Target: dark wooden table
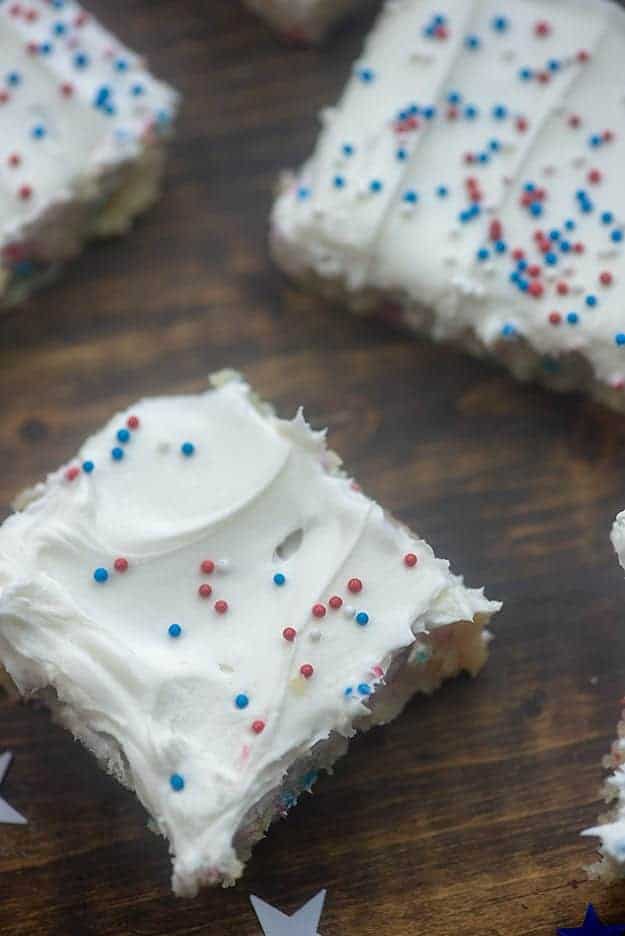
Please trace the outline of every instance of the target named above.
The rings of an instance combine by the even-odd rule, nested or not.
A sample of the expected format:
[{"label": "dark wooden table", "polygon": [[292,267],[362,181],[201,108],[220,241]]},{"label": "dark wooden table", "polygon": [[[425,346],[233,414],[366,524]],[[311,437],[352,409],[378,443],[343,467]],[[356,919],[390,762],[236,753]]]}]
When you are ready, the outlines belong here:
[{"label": "dark wooden table", "polygon": [[625,503],[625,419],[586,401],[516,384],[498,370],[337,310],[288,288],[267,259],[266,219],[278,170],[298,163],[313,145],[317,109],[334,101],[372,16],[350,23],[324,49],[288,50],[234,0],[91,0],[90,7],[134,47],[146,50],[156,71],[180,87],[186,98],[163,199],[127,239],[94,246],[52,287],[0,319],[0,515],[7,514],[12,495],[73,454],[82,438],[139,395],[200,390],[210,370],[237,367],[287,416],[301,401],[316,426],[329,425],[331,443],[370,492],[420,532],[473,583],[505,601],[489,665],[476,682],[461,678],[428,700],[416,699],[396,723],[355,742],[349,756],[257,848],[243,880],[233,890],[208,890],[192,902],[171,897],[166,844],[145,829],[145,816],[134,798],[101,772],[86,753],[40,711],[0,701],[0,748],[14,750],[17,759],[1,792],[30,819],[28,826],[0,829],[0,933],[4,936],[175,936],[253,936],[259,932],[247,898],[254,892],[290,913],[323,885],[330,889],[320,931],[326,936],[498,936],[553,936],[557,925],[579,925],[589,899],[610,922],[625,921],[625,888],[588,883],[581,867],[593,860],[593,843],[577,835],[596,818],[601,759],[614,734],[625,683],[624,579],[607,540],[612,517]]}]

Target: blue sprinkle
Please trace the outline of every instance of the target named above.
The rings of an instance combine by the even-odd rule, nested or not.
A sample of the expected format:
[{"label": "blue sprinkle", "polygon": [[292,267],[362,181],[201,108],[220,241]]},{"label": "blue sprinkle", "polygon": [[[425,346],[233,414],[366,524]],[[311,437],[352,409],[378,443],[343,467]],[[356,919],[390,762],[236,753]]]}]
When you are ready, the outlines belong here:
[{"label": "blue sprinkle", "polygon": [[85,460],[82,465],[82,468],[85,473],[89,474],[93,472],[95,467],[94,462],[90,460]]},{"label": "blue sprinkle", "polygon": [[144,94],[145,90],[144,86],[140,83],[135,83],[131,88],[131,94],[136,97],[136,96],[140,96]]},{"label": "blue sprinkle", "polygon": [[481,152],[478,156],[478,161],[482,164],[487,164],[490,160],[490,155],[486,152]]},{"label": "blue sprinkle", "polygon": [[495,243],[495,251],[499,254],[505,253],[507,249],[507,245],[505,241],[500,240]]},{"label": "blue sprinkle", "polygon": [[492,19],[491,24],[493,30],[501,33],[506,32],[509,26],[509,20],[504,16],[497,16]]},{"label": "blue sprinkle", "polygon": [[345,187],[345,180],[343,176],[338,175],[333,178],[333,186],[338,189],[341,189]]},{"label": "blue sprinkle", "polygon": [[520,290],[524,292],[528,290],[529,288],[529,281],[524,279],[520,279],[518,285]]},{"label": "blue sprinkle", "polygon": [[473,51],[479,48],[480,44],[480,38],[476,35],[472,34],[465,37],[465,47],[470,50]]},{"label": "blue sprinkle", "polygon": [[614,217],[612,212],[606,211],[601,214],[601,222],[606,225],[609,225],[613,223]]},{"label": "blue sprinkle", "polygon": [[347,697],[351,696],[353,694],[353,690],[352,687],[346,687],[344,691],[344,696]]},{"label": "blue sprinkle", "polygon": [[372,68],[364,67],[357,70],[357,74],[359,78],[363,83],[367,84],[373,82],[375,78],[375,73]]},{"label": "blue sprinkle", "polygon": [[358,684],[358,693],[364,696],[369,696],[372,691],[369,685],[365,683]]},{"label": "blue sprinkle", "polygon": [[33,138],[37,139],[41,139],[45,137],[47,132],[45,126],[41,124],[36,124],[32,129],[31,134]]},{"label": "blue sprinkle", "polygon": [[594,209],[594,204],[589,199],[584,199],[580,204],[580,210],[584,213],[591,213]]},{"label": "blue sprinkle", "polygon": [[625,345],[625,333],[620,332],[622,333],[617,333],[615,336],[615,342],[617,346],[621,346]]},{"label": "blue sprinkle", "polygon": [[490,255],[490,251],[485,247],[483,247],[478,250],[476,255],[478,260],[482,262],[488,259]]},{"label": "blue sprinkle", "polygon": [[53,29],[54,34],[58,36],[65,34],[67,27],[62,21],[59,21],[54,24]]},{"label": "blue sprinkle", "polygon": [[578,324],[579,320],[579,315],[575,312],[569,312],[566,317],[569,324],[574,325]]},{"label": "blue sprinkle", "polygon": [[557,264],[558,259],[557,254],[551,252],[547,252],[544,257],[545,263],[552,266]]},{"label": "blue sprinkle", "polygon": [[528,266],[528,261],[524,259],[520,259],[517,263],[517,269],[522,272],[526,270]]},{"label": "blue sprinkle", "polygon": [[407,190],[403,196],[403,201],[408,204],[415,205],[418,201],[419,197],[416,191],[412,190]]},{"label": "blue sprinkle", "polygon": [[524,81],[528,81],[532,79],[533,73],[531,69],[527,67],[523,67],[519,72],[519,78]]},{"label": "blue sprinkle", "polygon": [[523,187],[525,192],[526,192],[530,193],[535,191],[536,187],[534,183],[532,182],[526,182]]},{"label": "blue sprinkle", "polygon": [[473,203],[468,210],[470,218],[478,217],[481,213],[481,206],[477,203]]},{"label": "blue sprinkle", "polygon": [[478,109],[473,105],[468,105],[464,110],[464,115],[466,119],[472,120],[476,118],[478,114]]},{"label": "blue sprinkle", "polygon": [[308,199],[311,194],[310,188],[306,187],[299,187],[297,191],[297,196],[298,200],[302,201]]},{"label": "blue sprinkle", "polygon": [[427,120],[431,120],[435,117],[437,112],[435,107],[431,106],[426,106],[428,107],[423,108],[423,115]]},{"label": "blue sprinkle", "polygon": [[239,709],[244,709],[248,706],[249,702],[249,697],[244,693],[239,693],[235,698],[235,706]]},{"label": "blue sprinkle", "polygon": [[129,441],[131,436],[129,430],[125,428],[122,428],[117,431],[116,436],[119,442],[125,444]]},{"label": "blue sprinkle", "polygon": [[173,791],[178,792],[182,791],[185,787],[185,783],[184,778],[179,774],[175,773],[170,776],[170,785]]},{"label": "blue sprinkle", "polygon": [[369,622],[369,616],[365,611],[361,611],[356,614],[355,619],[359,625],[364,626]]},{"label": "blue sprinkle", "polygon": [[462,95],[457,91],[453,91],[448,93],[447,98],[448,103],[455,105],[461,103],[462,99]]},{"label": "blue sprinkle", "polygon": [[369,183],[369,188],[372,193],[378,193],[383,189],[383,184],[379,179],[374,179]]},{"label": "blue sprinkle", "polygon": [[104,583],[109,579],[109,574],[106,568],[100,567],[95,569],[93,576],[94,580],[99,583]]},{"label": "blue sprinkle", "polygon": [[79,52],[75,54],[73,61],[76,68],[82,69],[87,67],[89,63],[89,57],[83,52]]},{"label": "blue sprinkle", "polygon": [[514,325],[507,322],[501,329],[501,335],[506,338],[514,337],[516,334],[516,329]]},{"label": "blue sprinkle", "polygon": [[182,627],[178,624],[174,623],[169,626],[168,631],[169,636],[174,639],[179,638],[182,632]]},{"label": "blue sprinkle", "polygon": [[354,154],[354,146],[350,143],[346,143],[342,145],[341,150],[344,156],[349,157]]},{"label": "blue sprinkle", "polygon": [[186,441],[181,446],[181,453],[186,457],[192,456],[195,452],[195,447],[193,443]]},{"label": "blue sprinkle", "polygon": [[557,229],[553,229],[552,231],[551,229],[549,236],[550,240],[554,241],[558,241],[560,238],[560,233]]},{"label": "blue sprinkle", "polygon": [[19,85],[22,79],[20,73],[16,71],[12,71],[7,74],[6,78],[7,84],[14,87]]},{"label": "blue sprinkle", "polygon": [[437,187],[436,193],[438,197],[443,198],[447,197],[449,193],[448,189],[445,185],[441,185]]},{"label": "blue sprinkle", "polygon": [[500,150],[501,146],[500,142],[498,140],[494,139],[489,142],[489,147],[492,152],[497,152]]},{"label": "blue sprinkle", "polygon": [[593,134],[589,139],[589,145],[592,147],[598,147],[602,145],[603,139],[601,135],[597,134]]},{"label": "blue sprinkle", "polygon": [[466,224],[472,217],[469,211],[466,210],[459,213],[458,218],[461,224]]},{"label": "blue sprinkle", "polygon": [[548,68],[550,71],[555,72],[559,70],[561,66],[560,61],[556,59],[551,59],[548,63]]},{"label": "blue sprinkle", "polygon": [[431,38],[435,35],[435,28],[433,24],[425,27],[424,27],[422,31],[424,36]]},{"label": "blue sprinkle", "polygon": [[39,46],[39,53],[43,55],[50,55],[53,51],[53,44],[47,41],[43,41]]},{"label": "blue sprinkle", "polygon": [[444,15],[440,14],[436,14],[433,18],[433,22],[435,26],[442,26],[446,24],[446,18]]},{"label": "blue sprinkle", "polygon": [[111,452],[112,458],[117,461],[121,461],[124,456],[124,450],[119,447],[114,447]]},{"label": "blue sprinkle", "polygon": [[280,572],[274,574],[273,578],[273,582],[278,586],[282,586],[286,583],[286,578],[284,574]]},{"label": "blue sprinkle", "polygon": [[407,159],[408,155],[407,151],[403,148],[401,148],[397,150],[396,154],[396,158],[400,161],[404,161]]},{"label": "blue sprinkle", "polygon": [[576,226],[576,222],[572,219],[568,219],[565,223],[565,227],[568,232],[575,230]]},{"label": "blue sprinkle", "polygon": [[513,271],[509,274],[509,278],[510,282],[514,283],[518,283],[520,276],[519,272],[517,271]]},{"label": "blue sprinkle", "polygon": [[108,101],[110,97],[111,93],[111,89],[107,86],[102,86],[97,90],[94,102],[94,106],[99,108],[103,108]]},{"label": "blue sprinkle", "polygon": [[542,215],[543,211],[543,205],[538,202],[533,202],[530,206],[530,212],[533,216],[538,217]]},{"label": "blue sprinkle", "polygon": [[614,243],[620,243],[623,239],[623,232],[617,229],[611,232],[611,238]]},{"label": "blue sprinkle", "polygon": [[571,249],[571,245],[569,241],[567,240],[561,240],[559,246],[560,250],[564,253],[568,253]]},{"label": "blue sprinkle", "polygon": [[506,118],[508,113],[507,108],[500,104],[494,107],[492,111],[492,116],[498,120],[502,120]]},{"label": "blue sprinkle", "polygon": [[115,67],[116,71],[121,72],[125,72],[128,68],[128,61],[122,58],[118,58],[115,63]]},{"label": "blue sprinkle", "polygon": [[51,4],[54,8],[58,9],[62,9],[65,5],[65,0],[52,0]]},{"label": "blue sprinkle", "polygon": [[585,301],[587,306],[591,308],[593,308],[597,306],[598,302],[598,300],[596,296],[591,294],[586,297]]}]

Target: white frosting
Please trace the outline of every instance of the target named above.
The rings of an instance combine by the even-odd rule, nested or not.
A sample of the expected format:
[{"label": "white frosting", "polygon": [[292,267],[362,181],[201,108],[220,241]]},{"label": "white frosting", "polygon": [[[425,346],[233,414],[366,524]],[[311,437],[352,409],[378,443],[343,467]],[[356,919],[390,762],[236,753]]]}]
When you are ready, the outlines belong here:
[{"label": "white frosting", "polygon": [[[234,377],[201,395],[147,399],[114,418],[83,445],[76,462],[56,472],[24,499],[23,508],[0,527],[0,659],[22,693],[53,687],[60,701],[63,720],[137,794],[172,847],[175,890],[192,894],[203,880],[236,878],[241,870],[232,839],[251,806],[280,786],[287,768],[333,731],[349,737],[353,721],[369,713],[360,686],[373,693],[393,655],[429,629],[495,612],[500,606],[485,599],[481,590],[468,590],[426,543],[392,521],[337,470],[338,459],[326,449],[324,433],[311,431],[300,414],[286,422],[256,402],[247,385]],[[115,439],[130,413],[141,421],[126,444]],[[351,593],[346,583],[355,576],[364,583],[360,593]],[[342,596],[345,605],[336,611],[327,604],[331,595]],[[174,774],[184,778],[184,789],[176,792],[169,783]],[[217,561],[213,574],[200,573],[205,559]],[[109,580],[98,584],[92,573],[106,568]],[[321,619],[310,611],[320,601],[328,609]],[[407,551],[419,557],[412,569],[403,562]],[[116,557],[128,561],[127,571],[114,571]],[[197,593],[201,584],[213,586],[208,600]],[[214,601],[227,600],[227,613],[216,613]],[[293,642],[282,636],[285,626],[297,630]],[[240,710],[234,700],[245,693],[250,703]],[[186,457],[180,447],[189,440],[196,448]],[[172,623],[183,628],[179,638],[168,635]],[[305,663],[315,670],[309,679],[299,673]],[[353,615],[363,610],[370,618],[361,625]],[[110,456],[114,447],[124,450],[120,462]],[[286,576],[283,586],[273,582],[276,572]],[[252,729],[255,720],[265,723],[261,734]]]},{"label": "white frosting", "polygon": [[[0,260],[12,261],[21,257],[46,256],[46,245],[37,242],[37,223],[51,210],[76,201],[104,199],[111,192],[111,171],[139,157],[150,138],[168,131],[177,105],[177,93],[148,74],[140,57],[126,48],[72,0],[29,0],[25,4],[0,0],[0,47],[2,51],[0,78]],[[56,228],[50,238],[52,242],[63,234]]]},{"label": "white frosting", "polygon": [[[554,368],[554,359],[566,352],[578,352],[590,362],[599,381],[619,387],[625,376],[625,330],[625,187],[621,173],[625,157],[625,93],[618,79],[625,53],[625,11],[605,0],[444,0],[391,0],[369,38],[337,109],[324,115],[324,127],[314,154],[276,204],[273,223],[280,261],[297,274],[311,268],[321,276],[341,278],[351,290],[384,290],[432,307],[435,337],[458,338],[473,330],[484,344],[508,354],[520,336]],[[529,265],[537,265],[542,294],[534,298],[509,279],[518,266],[511,253],[521,248]],[[466,184],[473,176],[481,194],[479,217],[459,219],[472,204]],[[536,209],[519,204],[529,183],[546,194]],[[543,254],[533,236],[538,228],[553,246]],[[501,222],[501,235],[490,237],[493,220]],[[528,285],[534,280],[525,269],[518,276]],[[600,281],[601,272],[612,276],[609,286]],[[435,19],[443,16],[437,39]],[[576,243],[584,244],[584,253],[574,252]],[[477,259],[481,249],[487,250],[487,260]],[[410,118],[415,116],[419,126],[411,129]]]},{"label": "white frosting", "polygon": [[293,39],[319,40],[327,29],[341,17],[349,9],[362,0],[245,0],[246,4],[266,18],[270,24]]},{"label": "white frosting", "polygon": [[[621,874],[625,873],[625,765],[625,715],[624,711],[619,727],[618,736],[604,762],[605,767],[616,768],[606,781],[604,792],[607,800],[612,803],[613,809],[610,820],[603,822],[595,827],[585,831],[583,835],[600,837],[601,843],[601,854],[612,864],[619,868]],[[625,570],[625,510],[616,517],[611,533],[611,540],[621,565]]]}]

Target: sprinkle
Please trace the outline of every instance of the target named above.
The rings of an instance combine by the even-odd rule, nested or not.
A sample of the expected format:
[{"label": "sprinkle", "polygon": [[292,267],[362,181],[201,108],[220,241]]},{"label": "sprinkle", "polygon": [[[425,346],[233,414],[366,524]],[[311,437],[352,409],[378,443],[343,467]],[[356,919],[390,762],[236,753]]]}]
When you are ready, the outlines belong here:
[{"label": "sprinkle", "polygon": [[126,424],[130,430],[136,430],[139,428],[140,424],[139,418],[135,415],[132,415],[128,417]]},{"label": "sprinkle", "polygon": [[200,571],[204,574],[212,574],[215,568],[215,564],[213,560],[207,559],[202,561],[200,568]]},{"label": "sprinkle", "polygon": [[383,187],[383,183],[378,179],[374,179],[370,181],[369,187],[370,191],[375,194],[381,192]]},{"label": "sprinkle", "polygon": [[534,34],[538,37],[543,38],[549,36],[551,32],[551,25],[546,21],[542,20],[537,22],[534,27]]},{"label": "sprinkle", "polygon": [[129,442],[131,436],[129,430],[125,428],[122,428],[117,431],[116,436],[119,442],[125,444]]},{"label": "sprinkle", "polygon": [[551,312],[549,316],[549,321],[552,325],[556,326],[560,324],[562,320],[561,314],[557,312]]},{"label": "sprinkle", "polygon": [[100,567],[95,569],[93,576],[94,580],[98,583],[104,583],[109,579],[109,574],[106,568]]},{"label": "sprinkle", "polygon": [[365,611],[361,611],[356,614],[355,621],[361,626],[365,626],[369,621],[369,616]]},{"label": "sprinkle", "polygon": [[276,572],[273,577],[273,581],[276,586],[283,586],[286,582],[286,578],[284,574],[280,572]]},{"label": "sprinkle", "polygon": [[82,467],[83,471],[88,474],[92,473],[95,467],[94,462],[90,460],[83,461]]},{"label": "sprinkle", "polygon": [[360,695],[369,696],[372,692],[371,688],[368,684],[364,683],[360,683],[357,688]]},{"label": "sprinkle", "polygon": [[114,447],[111,451],[111,457],[116,461],[121,461],[124,456],[124,450],[119,447]]},{"label": "sprinkle", "polygon": [[353,618],[356,612],[355,608],[353,606],[346,604],[343,608],[343,613],[344,617],[349,618],[347,619]]},{"label": "sprinkle", "polygon": [[312,608],[312,615],[317,618],[321,618],[325,616],[326,612],[326,609],[324,605],[320,603],[315,603]]},{"label": "sprinkle", "polygon": [[296,637],[296,630],[292,627],[287,627],[282,630],[282,635],[285,640],[289,642],[293,642]]},{"label": "sprinkle", "polygon": [[239,693],[235,698],[234,702],[236,707],[241,710],[246,708],[249,704],[249,698],[247,694],[243,693]]},{"label": "sprinkle", "polygon": [[411,205],[415,205],[418,201],[418,194],[413,190],[408,190],[403,194],[403,199],[404,203]]},{"label": "sprinkle", "polygon": [[120,573],[124,573],[128,570],[129,564],[127,559],[123,557],[117,557],[114,562],[114,568],[116,572]]},{"label": "sprinkle", "polygon": [[623,239],[623,232],[620,230],[615,230],[611,232],[611,237],[612,241],[616,243],[620,243]]},{"label": "sprinkle", "polygon": [[21,200],[30,200],[33,191],[30,185],[25,184],[20,187],[18,191],[18,194]]},{"label": "sprinkle", "polygon": [[404,563],[406,567],[411,568],[416,567],[418,560],[417,556],[413,553],[407,553],[404,557]]},{"label": "sprinkle", "polygon": [[575,312],[569,312],[566,317],[567,321],[570,325],[574,325],[578,324],[579,320],[579,315]]},{"label": "sprinkle", "polygon": [[218,571],[224,573],[228,573],[231,568],[231,564],[229,559],[221,558],[216,561],[215,565]]},{"label": "sprinkle", "polygon": [[498,120],[502,120],[506,118],[508,113],[507,109],[504,105],[498,104],[493,108],[492,113],[493,117]]},{"label": "sprinkle", "polygon": [[336,175],[333,180],[333,186],[337,189],[341,189],[345,187],[345,181],[344,177],[340,175]]},{"label": "sprinkle", "polygon": [[603,271],[600,275],[599,279],[601,284],[605,286],[608,286],[612,284],[613,280],[612,274],[608,271]]},{"label": "sprinkle", "polygon": [[221,599],[216,601],[214,606],[214,610],[219,614],[225,614],[228,610],[228,605],[227,601]]},{"label": "sprinkle", "polygon": [[171,775],[170,780],[170,786],[174,792],[181,792],[185,786],[185,782],[183,777],[179,774],[176,773]]},{"label": "sprinkle", "polygon": [[443,198],[448,197],[446,196],[450,193],[447,187],[443,185],[441,185],[437,187],[436,193],[438,197]]},{"label": "sprinkle", "polygon": [[297,196],[298,200],[302,201],[306,200],[310,197],[311,193],[310,187],[302,186],[297,189]]},{"label": "sprinkle", "polygon": [[592,295],[588,295],[585,300],[587,306],[593,308],[597,306],[598,302],[598,300],[596,296]]},{"label": "sprinkle", "polygon": [[375,74],[374,70],[368,67],[364,67],[357,70],[357,75],[361,82],[368,84],[375,80]]},{"label": "sprinkle", "polygon": [[464,41],[465,47],[471,51],[474,51],[480,47],[480,38],[476,35],[472,34],[467,36],[466,36]]},{"label": "sprinkle", "polygon": [[212,588],[209,584],[205,583],[200,585],[198,589],[198,593],[201,598],[206,599],[210,597],[212,593]]},{"label": "sprinkle", "polygon": [[335,595],[329,599],[328,603],[330,607],[334,610],[340,609],[343,603],[343,599],[339,596]]},{"label": "sprinkle", "polygon": [[21,158],[19,154],[14,153],[9,155],[7,159],[7,164],[12,168],[18,167],[21,163]]},{"label": "sprinkle", "polygon": [[622,333],[617,333],[615,336],[615,342],[617,346],[621,346],[625,345],[625,333],[621,332]]},{"label": "sprinkle", "polygon": [[314,667],[310,664],[301,664],[299,671],[303,678],[307,679],[311,678],[314,672]]},{"label": "sprinkle", "polygon": [[499,15],[493,18],[491,22],[491,26],[494,31],[501,33],[506,32],[509,27],[509,23],[508,19],[504,16]]},{"label": "sprinkle", "polygon": [[180,637],[182,632],[182,628],[179,624],[173,623],[168,628],[168,634],[172,639],[176,639]]},{"label": "sprinkle", "polygon": [[75,54],[73,61],[76,68],[81,69],[86,68],[89,64],[89,57],[83,52],[79,52]]},{"label": "sprinkle", "polygon": [[80,471],[76,466],[73,466],[68,468],[65,472],[64,476],[67,481],[71,482],[75,480],[79,475]]},{"label": "sprinkle", "polygon": [[363,584],[361,580],[357,578],[351,578],[347,584],[348,590],[352,593],[358,593],[362,590]]},{"label": "sprinkle", "polygon": [[251,724],[252,731],[256,734],[260,734],[264,731],[265,727],[265,722],[261,720],[256,720]]}]

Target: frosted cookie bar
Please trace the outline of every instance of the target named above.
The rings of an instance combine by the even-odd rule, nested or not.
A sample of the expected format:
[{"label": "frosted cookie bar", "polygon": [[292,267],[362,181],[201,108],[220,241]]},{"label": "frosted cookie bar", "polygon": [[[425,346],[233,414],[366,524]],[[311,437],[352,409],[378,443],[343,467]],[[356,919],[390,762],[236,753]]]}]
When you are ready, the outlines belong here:
[{"label": "frosted cookie bar", "polygon": [[621,168],[625,159],[625,108],[622,88],[614,79],[625,54],[625,11],[607,0],[450,0],[438,5],[426,0],[394,0],[388,2],[357,63],[337,108],[322,113],[323,129],[313,155],[296,175],[287,176],[273,213],[272,238],[275,260],[299,282],[345,300],[358,313],[380,313],[392,321],[500,360],[521,379],[538,378],[560,389],[583,388],[613,406],[625,408],[625,189]]},{"label": "frosted cookie bar", "polygon": [[3,55],[0,70],[0,306],[19,299],[54,273],[60,263],[79,252],[88,238],[123,233],[136,215],[147,208],[157,196],[163,166],[164,146],[177,106],[177,93],[153,78],[145,69],[144,63],[72,0],[30,0],[18,3],[0,2],[0,46]]},{"label": "frosted cookie bar", "polygon": [[[602,794],[608,806],[606,813],[599,817],[597,826],[583,833],[584,835],[600,837],[599,855],[601,859],[587,869],[591,877],[600,878],[609,883],[625,876],[625,709],[617,728],[618,736],[612,745],[610,752],[604,757],[602,766],[607,770],[613,771],[603,785]],[[625,567],[625,511],[618,514],[612,529],[611,538],[621,566]]]},{"label": "frosted cookie bar", "polygon": [[248,6],[260,14],[288,40],[309,42],[320,40],[332,24],[334,24],[361,0],[245,0]]},{"label": "frosted cookie bar", "polygon": [[326,448],[324,433],[311,430],[300,413],[291,421],[278,419],[239,377],[224,374],[205,394],[147,399],[117,416],[84,444],[77,458],[21,498],[18,511],[0,527],[0,662],[23,697],[42,696],[58,718],[120,782],[136,792],[159,832],[168,838],[173,859],[173,888],[178,895],[193,895],[204,882],[230,884],[239,877],[253,844],[343,752],[354,732],[394,718],[414,692],[430,692],[463,669],[475,675],[486,659],[486,623],[500,605],[467,587],[425,543],[386,514],[340,471],[340,459]]}]

